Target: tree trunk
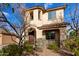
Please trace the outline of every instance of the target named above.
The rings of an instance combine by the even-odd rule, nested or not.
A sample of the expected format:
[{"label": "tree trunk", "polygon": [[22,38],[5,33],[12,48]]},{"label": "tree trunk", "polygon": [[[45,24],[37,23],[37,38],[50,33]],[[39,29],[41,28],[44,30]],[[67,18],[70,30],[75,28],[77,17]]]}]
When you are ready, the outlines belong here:
[{"label": "tree trunk", "polygon": [[20,50],[20,55],[22,55],[23,49],[23,43],[21,38],[20,38],[18,46]]}]

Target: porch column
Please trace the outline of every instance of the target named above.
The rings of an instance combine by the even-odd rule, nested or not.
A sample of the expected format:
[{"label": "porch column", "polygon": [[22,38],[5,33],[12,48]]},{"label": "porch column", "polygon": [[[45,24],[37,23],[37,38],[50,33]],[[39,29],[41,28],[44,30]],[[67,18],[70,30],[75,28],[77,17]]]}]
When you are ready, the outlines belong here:
[{"label": "porch column", "polygon": [[67,39],[66,38],[66,28],[60,28],[60,47],[62,47],[63,40]]},{"label": "porch column", "polygon": [[36,44],[37,48],[42,49],[44,44],[43,42],[45,41],[43,41],[42,30],[37,29],[36,32]]},{"label": "porch column", "polygon": [[37,39],[42,38],[42,30],[37,29],[36,32],[36,37]]}]

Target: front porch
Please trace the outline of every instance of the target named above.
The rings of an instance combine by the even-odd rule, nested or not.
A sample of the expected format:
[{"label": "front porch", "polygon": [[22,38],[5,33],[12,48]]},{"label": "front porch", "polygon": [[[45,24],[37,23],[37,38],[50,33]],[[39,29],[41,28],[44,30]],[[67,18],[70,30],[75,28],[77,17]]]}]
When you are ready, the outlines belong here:
[{"label": "front porch", "polygon": [[51,42],[56,41],[58,46],[61,47],[63,47],[61,45],[63,40],[67,39],[66,38],[66,24],[64,23],[60,23],[58,24],[54,24],[44,25],[40,27],[35,27],[33,26],[29,27],[28,31],[27,29],[27,38],[28,40],[32,40],[31,43],[32,41],[35,45],[41,47],[39,48],[47,47],[47,45],[53,43]]},{"label": "front porch", "polygon": [[38,28],[41,30],[42,30],[42,36],[43,40],[46,40],[44,43],[46,47],[49,43],[50,44],[54,41],[56,41],[58,46],[58,47],[62,47],[62,41],[66,39],[66,27],[68,23],[63,23],[65,22],[61,23],[51,24],[44,25]]},{"label": "front porch", "polygon": [[57,42],[57,44],[60,48],[60,30],[59,29],[56,29],[52,30],[44,30],[43,33],[43,37],[46,41],[46,43],[47,41],[46,46],[50,44],[52,44],[53,41]]}]

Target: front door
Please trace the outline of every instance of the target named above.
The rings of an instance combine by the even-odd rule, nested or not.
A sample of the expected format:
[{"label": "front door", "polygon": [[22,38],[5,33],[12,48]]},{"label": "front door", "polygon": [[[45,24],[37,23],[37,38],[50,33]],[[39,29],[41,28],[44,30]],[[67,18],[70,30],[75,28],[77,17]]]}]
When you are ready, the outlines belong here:
[{"label": "front door", "polygon": [[29,38],[29,42],[33,44],[35,43],[35,31],[32,31],[28,33]]}]

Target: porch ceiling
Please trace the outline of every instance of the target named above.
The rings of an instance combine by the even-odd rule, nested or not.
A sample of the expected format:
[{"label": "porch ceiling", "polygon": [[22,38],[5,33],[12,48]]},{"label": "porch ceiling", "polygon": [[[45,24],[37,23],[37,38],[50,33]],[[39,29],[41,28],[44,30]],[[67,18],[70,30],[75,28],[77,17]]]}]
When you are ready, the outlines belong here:
[{"label": "porch ceiling", "polygon": [[69,24],[66,22],[62,22],[64,23],[59,23],[51,24],[47,24],[40,27],[38,28],[43,30],[46,29],[47,30],[60,28],[65,27]]}]

